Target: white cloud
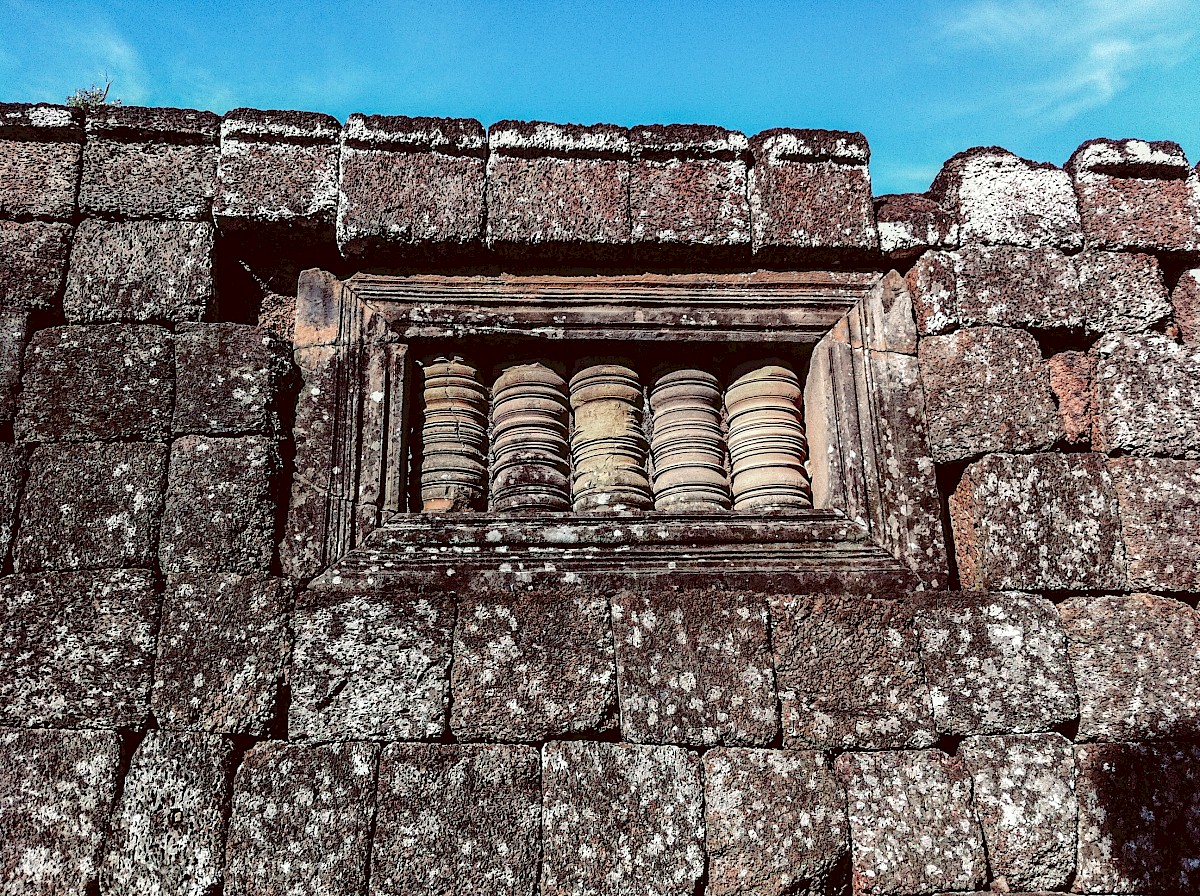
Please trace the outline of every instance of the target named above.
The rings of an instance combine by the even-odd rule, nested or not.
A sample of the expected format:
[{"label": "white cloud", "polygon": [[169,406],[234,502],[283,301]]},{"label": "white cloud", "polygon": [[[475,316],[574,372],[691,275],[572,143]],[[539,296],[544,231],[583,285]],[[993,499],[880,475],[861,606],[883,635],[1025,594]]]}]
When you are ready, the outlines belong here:
[{"label": "white cloud", "polygon": [[1062,0],[1037,3],[1026,0],[977,0],[959,7],[957,14],[944,24],[941,36],[948,49],[985,57],[997,66],[995,100],[1003,101],[1012,114],[1059,124],[1111,101],[1145,70],[1169,68],[1183,56],[1193,36],[1194,0]]}]

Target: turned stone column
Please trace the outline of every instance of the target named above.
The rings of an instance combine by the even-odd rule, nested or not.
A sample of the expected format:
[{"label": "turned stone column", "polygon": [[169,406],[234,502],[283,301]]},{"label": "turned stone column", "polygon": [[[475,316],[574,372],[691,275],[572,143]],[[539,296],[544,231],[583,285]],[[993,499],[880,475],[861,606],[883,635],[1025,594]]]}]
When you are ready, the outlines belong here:
[{"label": "turned stone column", "polygon": [[495,381],[492,394],[492,460],[490,501],[492,509],[513,512],[564,511],[570,508],[568,441],[569,410],[565,379],[543,363],[531,363],[506,368]]},{"label": "turned stone column", "polygon": [[709,373],[693,369],[679,369],[660,375],[650,393],[649,402],[653,417],[651,448],[654,469],[653,484],[656,510],[681,512],[692,511],[712,512],[730,509],[730,488],[725,466],[725,451],[720,412],[721,394],[716,377]]},{"label": "turned stone column", "polygon": [[424,388],[422,435],[421,496],[424,512],[436,513],[466,511],[480,508],[484,496],[486,477],[487,394],[479,380],[478,371],[458,357],[439,356],[423,364]]},{"label": "turned stone column", "polygon": [[574,427],[571,438],[573,509],[580,513],[598,513],[650,508],[653,502],[646,467],[647,442],[642,429],[642,391],[636,372],[620,364],[602,363],[583,368],[572,377],[570,383],[570,402],[574,417]]},{"label": "turned stone column", "polygon": [[763,363],[739,370],[726,392],[725,403],[728,422],[728,443],[731,462],[733,506],[738,512],[812,507],[811,487],[806,469],[807,450],[802,411],[802,391],[796,374],[785,366]]}]

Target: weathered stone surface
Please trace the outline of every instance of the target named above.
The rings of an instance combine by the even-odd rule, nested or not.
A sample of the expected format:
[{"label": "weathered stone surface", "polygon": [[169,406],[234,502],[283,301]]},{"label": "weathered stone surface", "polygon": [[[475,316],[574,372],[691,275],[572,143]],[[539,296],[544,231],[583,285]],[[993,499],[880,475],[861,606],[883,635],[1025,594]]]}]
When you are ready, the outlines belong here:
[{"label": "weathered stone surface", "polygon": [[873,202],[881,252],[890,259],[900,261],[913,259],[927,249],[948,248],[958,245],[958,222],[948,211],[921,193],[877,195]]},{"label": "weathered stone surface", "polygon": [[147,566],[155,561],[166,480],[167,450],[165,445],[140,443],[41,445],[32,452],[21,512],[21,524],[13,552],[16,571]]},{"label": "weathered stone surface", "polygon": [[1071,743],[1057,733],[968,738],[959,751],[973,779],[973,803],[982,828],[991,871],[1013,891],[1063,889],[1070,881],[1076,865],[1076,835],[1078,808],[1075,790],[1075,762]]},{"label": "weathered stone surface", "polygon": [[748,142],[743,134],[712,126],[698,125],[653,125],[632,128],[630,135],[633,157],[629,184],[633,243],[733,246],[748,246],[750,241],[750,216],[747,191]]},{"label": "weathered stone surface", "polygon": [[1046,367],[1035,339],[1024,331],[995,327],[980,327],[922,339],[917,353],[924,390],[931,449],[935,461],[948,462],[997,451],[1028,451],[1047,447],[1060,439],[1062,434]]},{"label": "weathered stone surface", "polygon": [[1075,750],[1079,812],[1078,874],[1071,889],[1081,893],[1188,893],[1200,883],[1200,747],[1168,744],[1124,744],[1076,746]]},{"label": "weathered stone surface", "polygon": [[1162,274],[1156,259],[1152,255],[1093,251],[1080,254],[1074,260],[1079,276],[1081,299],[1088,312],[1087,326],[1090,331],[1101,333],[1119,332],[1140,333],[1156,327],[1171,316],[1171,307]]},{"label": "weathered stone surface", "polygon": [[80,211],[85,215],[201,221],[209,219],[216,182],[220,117],[208,111],[127,106],[100,106],[89,110],[86,126],[88,140],[84,149],[79,198]]},{"label": "weathered stone surface", "polygon": [[169,893],[175,896],[207,896],[221,886],[226,825],[222,813],[233,750],[229,741],[214,735],[149,731],[133,756],[120,799],[113,812],[111,828],[101,872],[101,891],[107,893]]},{"label": "weathered stone surface", "polygon": [[343,255],[358,256],[415,246],[477,246],[483,236],[486,141],[482,124],[472,119],[420,118],[353,114],[342,131],[340,189],[337,222],[337,241]]},{"label": "weathered stone surface", "polygon": [[312,746],[266,741],[247,751],[234,780],[224,874],[224,896],[286,896],[303,892],[329,896],[362,896],[365,889],[378,745],[363,743],[331,744]]},{"label": "weathered stone surface", "polygon": [[962,245],[977,243],[1034,247],[1049,246],[1067,250],[1079,249],[1083,243],[1078,206],[1069,174],[1051,165],[1025,160],[1000,147],[979,147],[957,154],[946,162],[930,188],[929,196],[958,217]]},{"label": "weathered stone surface", "polygon": [[868,163],[871,151],[863,134],[839,131],[775,129],[762,132],[749,140],[755,163],[749,179],[753,247],[756,254],[773,250],[854,250],[872,252],[878,249],[879,241],[874,219]]},{"label": "weathered stone surface", "polygon": [[93,327],[75,326],[52,327],[34,332],[25,354],[25,375],[14,432],[19,440],[41,442],[123,439],[162,440],[169,439],[175,377],[172,333],[158,326],[113,324]]},{"label": "weathered stone surface", "polygon": [[920,894],[946,890],[965,891],[980,889],[986,878],[987,866],[981,830],[971,810],[971,781],[961,761],[936,750],[910,752],[845,753],[837,758],[835,767],[847,790],[852,849],[854,892],[864,894]]},{"label": "weathered stone surface", "polygon": [[274,505],[270,482],[277,471],[278,459],[274,442],[264,437],[219,438],[185,436],[173,442],[159,553],[162,568],[169,572],[215,571],[248,572],[270,568],[274,546]]},{"label": "weathered stone surface", "polygon": [[280,339],[259,327],[226,323],[215,324],[183,323],[175,329],[176,390],[173,428],[176,433],[239,434],[277,432],[279,425],[276,397],[291,368],[290,351]]},{"label": "weathered stone surface", "polygon": [[0,103],[0,218],[28,217],[67,220],[75,214],[76,192],[79,181],[83,134],[83,111],[52,105]]},{"label": "weathered stone surface", "polygon": [[923,336],[947,333],[958,325],[957,291],[959,259],[956,253],[940,251],[927,251],[918,258],[904,278],[911,296],[914,316],[918,332]]},{"label": "weathered stone surface", "polygon": [[907,612],[895,602],[851,596],[800,597],[773,597],[770,606],[773,629],[773,646],[785,746],[823,749],[921,747],[935,743],[929,695],[920,667],[916,635]]},{"label": "weathered stone surface", "polygon": [[59,306],[67,265],[72,228],[66,224],[34,221],[22,223],[0,220],[0,310],[35,311],[52,310]]},{"label": "weathered stone surface", "polygon": [[578,741],[549,743],[543,748],[542,799],[543,850],[539,893],[549,896],[590,893],[630,896],[634,894],[691,896],[695,891],[705,870],[703,793],[700,757],[679,747],[603,743]]},{"label": "weathered stone surface", "polygon": [[1200,379],[1200,348],[1180,345],[1161,335],[1145,334],[1136,336],[1115,335],[1104,338],[1094,347],[1098,360],[1096,377],[1097,421],[1094,436],[1099,450],[1139,455],[1159,455],[1200,458],[1200,389],[1195,388]]},{"label": "weathered stone surface", "polygon": [[241,108],[228,111],[221,122],[220,156],[213,214],[218,226],[229,232],[248,231],[267,225],[279,225],[295,228],[333,228],[337,209],[340,124],[334,117],[318,113],[289,111],[269,111]]},{"label": "weathered stone surface", "polygon": [[1154,251],[1200,251],[1200,183],[1178,144],[1166,141],[1121,140],[1097,139],[1086,142],[1075,151],[1066,167],[1073,177],[1089,247]]},{"label": "weathered stone surface", "polygon": [[28,329],[28,314],[19,312],[0,312],[0,426],[12,424],[14,418],[21,381],[22,366]]},{"label": "weathered stone surface", "polygon": [[262,574],[247,576],[229,573],[170,575],[164,600],[153,694],[153,709],[160,726],[167,729],[202,730],[261,736],[267,733],[277,710],[277,692],[283,680],[290,650],[287,614],[292,596],[289,582]]},{"label": "weathered stone surface", "polygon": [[836,881],[830,879],[849,854],[849,832],[843,791],[824,756],[817,752],[716,748],[704,755],[705,785],[705,819],[708,866],[707,892],[713,896],[788,896],[815,896],[836,891]]},{"label": "weathered stone surface", "polygon": [[292,702],[289,715],[289,737],[296,739],[433,739],[444,734],[454,616],[453,600],[445,596],[387,592],[359,593],[334,587],[309,590],[298,599],[294,622],[295,638],[291,674]]},{"label": "weathered stone surface", "polygon": [[0,868],[0,892],[6,896],[87,896],[96,882],[99,865],[99,855],[116,786],[121,743],[114,732],[28,730],[0,729]]},{"label": "weathered stone surface", "polygon": [[1130,587],[1162,591],[1200,592],[1200,547],[1195,534],[1200,531],[1200,462],[1157,458],[1118,458],[1110,461],[1108,467],[1114,481],[1121,512],[1121,528],[1127,557]]},{"label": "weathered stone surface", "polygon": [[967,594],[952,592],[925,599],[915,618],[922,662],[930,690],[934,719],[941,733],[960,735],[1044,731],[1077,718],[1078,703],[1068,658],[1066,641],[1055,605],[1042,598],[1018,594]]},{"label": "weathered stone surface", "polygon": [[694,746],[732,745],[739,746],[765,745],[773,740],[777,730],[774,678],[768,642],[766,607],[760,598],[715,591],[623,593],[612,598],[612,622],[618,670],[622,735],[628,740],[645,743],[675,743]]},{"label": "weathered stone surface", "polygon": [[484,509],[487,486],[488,448],[488,391],[477,367],[455,354],[439,354],[421,363],[422,395],[421,428],[421,490],[422,510],[427,513],[459,512]]},{"label": "weathered stone surface", "polygon": [[1097,361],[1094,354],[1076,351],[1065,351],[1048,358],[1046,362],[1051,388],[1055,395],[1060,423],[1064,439],[1069,443],[1077,445],[1090,445],[1095,417],[1095,376]]},{"label": "weathered stone surface", "polygon": [[1145,594],[1126,596],[1073,597],[1060,606],[1081,703],[1078,739],[1108,741],[1157,739],[1193,736],[1200,730],[1200,615],[1189,606],[1174,599]]},{"label": "weathered stone surface", "polygon": [[158,602],[150,572],[131,570],[16,575],[0,578],[0,665],[5,669],[0,679],[0,725],[98,728],[137,727],[144,722],[149,706],[158,613]]},{"label": "weathered stone surface", "polygon": [[18,446],[0,443],[0,555],[6,556],[12,543],[16,528],[17,508],[25,478],[27,467],[25,452]]},{"label": "weathered stone surface", "polygon": [[1200,346],[1200,267],[1182,273],[1171,296],[1175,323],[1185,344],[1191,346]]},{"label": "weathered stone surface", "polygon": [[488,133],[487,188],[487,240],[494,247],[587,243],[628,244],[631,234],[629,186],[631,149],[628,130],[610,125],[579,126],[534,122],[501,121],[491,126]]},{"label": "weathered stone surface", "polygon": [[370,894],[399,894],[486,893],[498,896],[534,896],[540,852],[539,757],[533,748],[511,745],[441,745],[391,744],[385,748],[380,760],[375,829],[371,852]]},{"label": "weathered stone surface", "polygon": [[976,591],[997,590],[1122,589],[1125,582],[1124,550],[1120,537],[1118,508],[1111,478],[1100,456],[1093,454],[1044,454],[1028,455],[990,455],[967,468],[949,501],[960,578],[963,588]]},{"label": "weathered stone surface", "polygon": [[473,595],[460,601],[454,639],[454,660],[451,682],[452,696],[451,728],[458,739],[539,742],[566,734],[607,731],[617,726],[616,675],[608,602],[603,595],[531,592],[514,594]]},{"label": "weathered stone surface", "polygon": [[89,219],[78,227],[72,249],[64,302],[66,317],[74,323],[92,323],[123,320],[173,322],[204,319],[212,313],[214,294],[211,261],[215,234],[211,224],[170,222],[109,222]]}]

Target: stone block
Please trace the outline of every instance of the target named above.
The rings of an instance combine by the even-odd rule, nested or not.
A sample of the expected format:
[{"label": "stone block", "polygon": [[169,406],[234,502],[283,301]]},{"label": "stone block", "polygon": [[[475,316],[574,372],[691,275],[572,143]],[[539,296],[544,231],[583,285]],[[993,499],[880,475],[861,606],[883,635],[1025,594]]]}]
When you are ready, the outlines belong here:
[{"label": "stone block", "polygon": [[166,479],[167,451],[166,445],[141,443],[50,444],[34,448],[29,463],[29,472],[21,507],[21,523],[14,547],[14,565],[18,572],[58,569],[149,566],[155,563]]},{"label": "stone block", "polygon": [[487,146],[483,126],[473,119],[417,118],[360,114],[350,115],[341,137],[340,186],[337,220],[337,242],[342,254],[355,258],[419,247],[469,247],[481,244],[485,214],[485,162]]},{"label": "stone block", "polygon": [[378,745],[363,743],[300,745],[272,741],[255,745],[246,753],[234,779],[224,875],[224,896],[254,896],[260,894],[314,893],[323,896],[360,896],[365,892]]},{"label": "stone block", "polygon": [[866,254],[878,251],[879,240],[875,224],[868,164],[871,150],[861,133],[839,131],[776,129],[761,132],[749,140],[754,162],[749,185],[754,253],[827,256]]},{"label": "stone block", "polygon": [[1080,711],[1078,739],[1086,741],[1154,740],[1193,736],[1200,731],[1200,613],[1178,600],[1146,594],[1127,596],[1071,597],[1060,608],[1079,693]]},{"label": "stone block", "polygon": [[265,227],[327,232],[332,235],[338,205],[338,164],[341,124],[331,116],[312,112],[261,110],[241,108],[228,111],[221,122],[220,156],[213,214],[217,225],[225,232],[256,232]]},{"label": "stone block", "polygon": [[958,245],[958,222],[948,211],[922,194],[910,193],[882,195],[874,198],[873,202],[881,252],[891,260],[900,262],[914,259],[927,249],[953,248]]},{"label": "stone block", "polygon": [[28,315],[20,312],[0,312],[0,427],[11,425],[14,417],[21,385],[22,366],[28,329]]},{"label": "stone block", "polygon": [[152,705],[156,719],[163,729],[197,730],[266,736],[277,711],[277,696],[284,679],[291,648],[287,615],[292,598],[289,582],[263,574],[195,573],[168,577],[158,642]]},{"label": "stone block", "polygon": [[853,596],[776,597],[770,601],[774,657],[782,715],[784,746],[823,749],[917,747],[931,746],[936,741],[928,691],[922,674],[916,635],[907,611],[895,602]]},{"label": "stone block", "polygon": [[513,594],[474,594],[460,601],[454,639],[454,661],[451,683],[453,697],[450,726],[458,740],[483,740],[541,742],[557,736],[608,731],[617,726],[616,675],[608,602],[602,594],[528,592]]},{"label": "stone block", "polygon": [[742,133],[704,125],[652,125],[633,128],[630,134],[633,160],[629,185],[633,243],[723,246],[748,246],[750,242],[750,215],[747,188],[748,141]]},{"label": "stone block", "polygon": [[906,284],[910,293],[917,330],[921,336],[944,334],[956,328],[959,322],[957,300],[958,276],[961,263],[958,253],[930,250],[921,255],[905,275]]},{"label": "stone block", "polygon": [[162,568],[168,572],[224,571],[245,573],[270,569],[274,548],[275,508],[271,488],[279,463],[275,443],[264,437],[216,438],[192,435],[179,438],[172,445],[159,554]]},{"label": "stone block", "polygon": [[121,321],[149,321],[170,323],[204,319],[213,314],[214,296],[212,265],[214,230],[211,224],[172,222],[112,222],[89,219],[78,227],[72,249],[63,307],[68,320],[77,323]]},{"label": "stone block", "polygon": [[1024,331],[997,327],[981,327],[956,331],[948,335],[928,337],[920,341],[918,355],[933,459],[944,463],[998,451],[1026,451],[1046,448],[1061,439],[1062,432],[1047,369],[1036,340]]},{"label": "stone block", "polygon": [[1138,333],[1154,329],[1171,317],[1171,305],[1158,261],[1152,255],[1096,251],[1080,253],[1074,260],[1078,271],[1082,301],[1088,312],[1087,328],[1097,333],[1123,332]]},{"label": "stone block", "polygon": [[1096,386],[1097,416],[1094,438],[1098,449],[1110,453],[1200,458],[1200,389],[1195,388],[1200,379],[1200,348],[1179,344],[1164,336],[1152,333],[1140,335],[1114,335],[1103,338],[1095,347],[1097,358]]},{"label": "stone block", "polygon": [[1070,883],[1076,867],[1076,835],[1078,808],[1075,790],[1075,762],[1071,743],[1060,735],[1052,733],[968,738],[959,751],[972,777],[974,810],[981,824],[992,874],[1014,891],[1062,890]]},{"label": "stone block", "polygon": [[1055,396],[1060,424],[1064,439],[1072,445],[1090,445],[1095,418],[1095,377],[1097,360],[1094,354],[1077,351],[1065,351],[1048,358],[1046,364],[1052,390]]},{"label": "stone block", "polygon": [[844,793],[825,757],[820,752],[719,748],[704,753],[706,844],[709,864],[706,893],[716,896],[787,896],[791,894],[822,894],[836,892],[838,870],[849,858],[849,835]]},{"label": "stone block", "polygon": [[147,218],[207,222],[211,214],[216,182],[220,117],[206,111],[128,106],[101,106],[89,110],[86,122],[87,141],[84,148],[78,207],[83,215],[132,219]]},{"label": "stone block", "polygon": [[371,851],[371,894],[485,893],[500,896],[532,896],[536,892],[538,867],[541,850],[539,756],[533,748],[511,745],[445,745],[391,744],[384,749],[380,760],[376,818]]},{"label": "stone block", "polygon": [[1157,252],[1194,252],[1200,250],[1200,183],[1179,145],[1168,141],[1120,140],[1098,139],[1082,143],[1065,166],[1073,177],[1088,247]]},{"label": "stone block", "polygon": [[958,218],[961,245],[974,243],[1034,247],[1048,246],[1069,251],[1081,249],[1083,242],[1079,209],[1069,173],[1052,165],[1025,160],[1000,147],[977,147],[958,154],[947,161],[933,182],[928,195]]},{"label": "stone block", "polygon": [[85,896],[95,892],[102,843],[116,789],[121,742],[115,732],[0,729],[0,813],[0,891],[7,896]]},{"label": "stone block", "polygon": [[222,878],[226,825],[223,812],[228,780],[231,775],[232,749],[230,742],[216,735],[165,732],[150,730],[134,752],[121,796],[115,807],[101,873],[101,893],[169,893],[175,896],[204,896],[219,891]]},{"label": "stone block", "polygon": [[622,735],[628,740],[645,743],[675,743],[700,747],[719,745],[753,746],[770,744],[778,730],[774,677],[769,646],[766,606],[760,599],[726,592],[709,591],[659,592],[652,594],[626,591],[612,598],[612,622],[618,670]]},{"label": "stone block", "polygon": [[306,592],[298,599],[294,622],[295,639],[291,676],[292,700],[289,716],[289,738],[297,739],[336,740],[358,738],[389,739],[435,739],[444,734],[454,617],[452,597],[393,592],[361,593],[328,586]]},{"label": "stone block", "polygon": [[1182,273],[1171,296],[1175,323],[1185,344],[1193,347],[1200,346],[1200,267]]},{"label": "stone block", "polygon": [[1109,469],[1114,481],[1120,506],[1122,532],[1127,558],[1130,587],[1135,590],[1200,592],[1200,547],[1195,534],[1200,531],[1200,462],[1159,458],[1118,458],[1109,461]]},{"label": "stone block", "polygon": [[542,752],[542,805],[543,849],[539,893],[549,896],[601,892],[610,896],[692,896],[700,886],[705,869],[703,792],[700,757],[680,747],[574,741],[547,743]]},{"label": "stone block", "polygon": [[1018,594],[968,594],[952,592],[925,598],[915,616],[923,667],[930,691],[934,719],[940,733],[955,735],[994,734],[1046,731],[1077,718],[1078,704],[1064,635],[1056,607],[1044,598]]},{"label": "stone block", "polygon": [[280,431],[276,397],[292,368],[290,348],[273,334],[254,326],[225,323],[181,323],[175,330],[176,389],[173,426],[175,433],[202,433],[214,435],[268,434]]},{"label": "stone block", "polygon": [[138,727],[144,723],[149,707],[159,604],[150,572],[131,570],[108,570],[92,572],[48,573],[0,577],[0,660],[6,672],[0,678],[0,725],[16,726],[96,728]]},{"label": "stone block", "polygon": [[962,588],[975,591],[1006,590],[1123,589],[1125,582],[1125,563],[1116,498],[1111,479],[1102,458],[1094,454],[1041,454],[1027,455],[990,455],[968,467],[948,502]]},{"label": "stone block", "polygon": [[579,126],[536,122],[502,121],[491,126],[488,133],[487,190],[487,240],[492,249],[536,246],[550,248],[576,244],[627,244],[631,237],[630,188],[631,147],[628,130],[610,125]]},{"label": "stone block", "polygon": [[1072,890],[1087,893],[1190,893],[1200,884],[1200,747],[1169,744],[1122,744],[1077,746],[1075,750],[1079,810],[1078,869]]},{"label": "stone block", "polygon": [[27,468],[26,455],[22,448],[10,444],[0,443],[0,556],[6,556],[12,543],[16,528],[18,506]]},{"label": "stone block", "polygon": [[981,830],[971,810],[972,782],[961,761],[936,750],[904,752],[842,753],[834,765],[847,790],[849,823],[851,834],[854,890],[855,894],[915,894],[981,889],[987,877],[987,864]]},{"label": "stone block", "polygon": [[36,442],[108,440],[112,439],[165,440],[170,436],[175,374],[172,333],[160,326],[111,324],[91,327],[68,325],[35,331],[25,352],[24,383],[14,429],[18,440]]},{"label": "stone block", "polygon": [[84,134],[82,110],[53,105],[0,103],[0,218],[37,218],[68,221],[75,215]]},{"label": "stone block", "polygon": [[48,311],[57,309],[61,304],[61,294],[66,273],[72,230],[68,224],[34,221],[26,222],[0,221],[0,311]]}]

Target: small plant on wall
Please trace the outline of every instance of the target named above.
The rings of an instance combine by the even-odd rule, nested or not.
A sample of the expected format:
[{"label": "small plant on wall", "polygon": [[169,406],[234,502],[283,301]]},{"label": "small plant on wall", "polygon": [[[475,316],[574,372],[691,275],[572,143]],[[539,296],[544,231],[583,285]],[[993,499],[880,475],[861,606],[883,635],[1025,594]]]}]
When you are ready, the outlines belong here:
[{"label": "small plant on wall", "polygon": [[122,105],[121,99],[108,99],[112,84],[112,80],[106,78],[103,86],[93,83],[87,87],[79,88],[65,100],[68,107],[90,109],[107,105],[118,106]]}]

